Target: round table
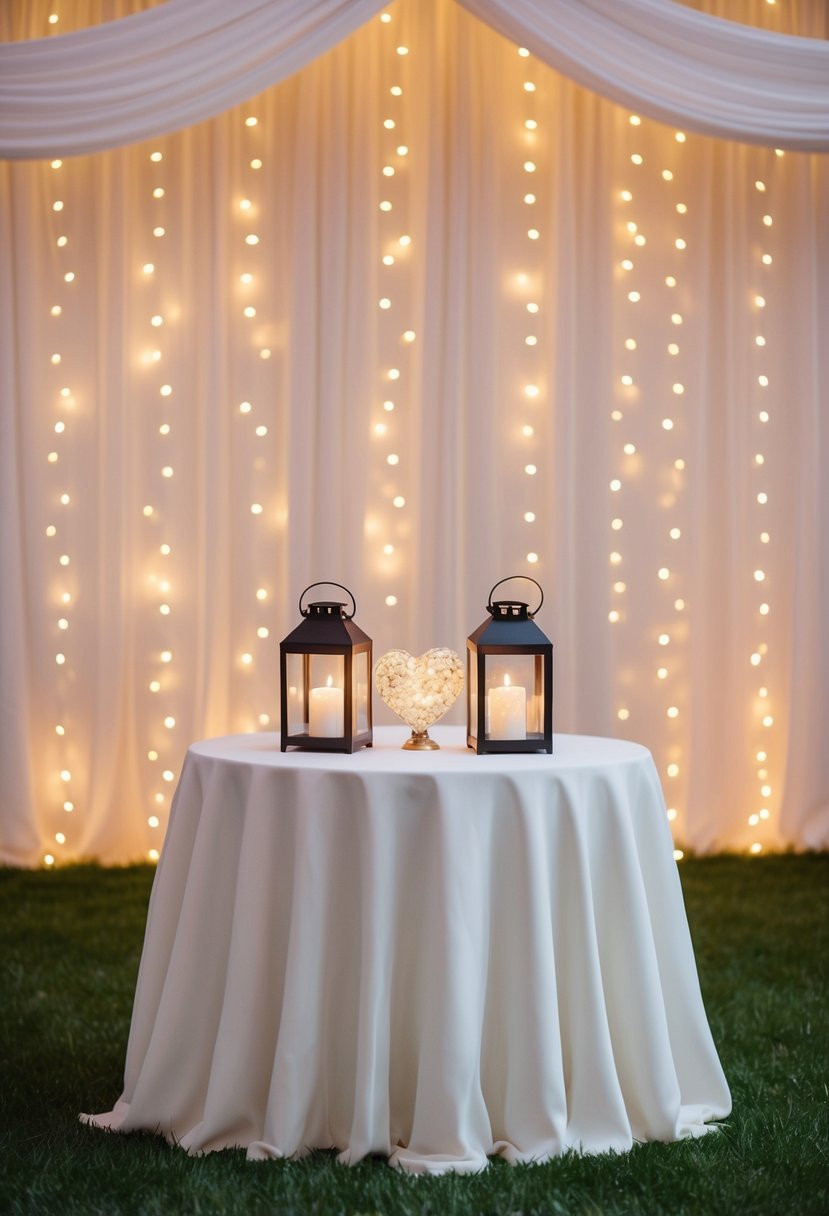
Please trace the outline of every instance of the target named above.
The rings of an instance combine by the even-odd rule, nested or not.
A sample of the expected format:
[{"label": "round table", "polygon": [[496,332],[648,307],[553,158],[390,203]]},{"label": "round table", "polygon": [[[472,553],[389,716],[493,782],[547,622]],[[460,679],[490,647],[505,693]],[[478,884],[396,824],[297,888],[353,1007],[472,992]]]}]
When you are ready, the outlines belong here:
[{"label": "round table", "polygon": [[250,1158],[291,1156],[334,1146],[346,1164],[380,1152],[401,1169],[432,1172],[480,1170],[495,1153],[513,1162],[548,1159],[567,1151],[626,1150],[635,1142],[700,1135],[730,1110],[730,1098],[703,1007],[660,784],[647,749],[619,740],[557,735],[553,754],[477,756],[467,749],[462,727],[433,728],[440,752],[403,752],[406,728],[378,728],[374,746],[351,755],[281,751],[277,734],[243,735],[194,744],[187,753],[152,894],[126,1060],[124,1094],[111,1113],[89,1117],[98,1126],[159,1131],[192,1153],[242,1145]]}]

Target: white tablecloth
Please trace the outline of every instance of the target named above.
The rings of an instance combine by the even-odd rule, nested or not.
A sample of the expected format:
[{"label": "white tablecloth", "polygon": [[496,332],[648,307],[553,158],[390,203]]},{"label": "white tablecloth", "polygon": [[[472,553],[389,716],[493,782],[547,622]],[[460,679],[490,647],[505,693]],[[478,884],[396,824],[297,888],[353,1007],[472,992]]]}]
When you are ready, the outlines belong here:
[{"label": "white tablecloth", "polygon": [[193,745],[187,753],[153,890],[126,1060],[124,1093],[113,1111],[90,1120],[102,1127],[157,1130],[192,1152],[244,1145],[250,1158],[279,1157],[335,1145],[347,1164],[378,1152],[403,1169],[478,1171],[494,1153],[515,1162],[548,1159],[570,1148],[595,1152],[702,1134],[708,1121],[730,1113],[730,1096],[707,1025],[658,776],[647,749],[625,741],[558,735],[553,756],[477,756],[467,750],[461,727],[433,728],[441,752],[402,752],[406,729],[378,728],[373,749],[347,755],[281,752],[275,734],[237,736]]}]

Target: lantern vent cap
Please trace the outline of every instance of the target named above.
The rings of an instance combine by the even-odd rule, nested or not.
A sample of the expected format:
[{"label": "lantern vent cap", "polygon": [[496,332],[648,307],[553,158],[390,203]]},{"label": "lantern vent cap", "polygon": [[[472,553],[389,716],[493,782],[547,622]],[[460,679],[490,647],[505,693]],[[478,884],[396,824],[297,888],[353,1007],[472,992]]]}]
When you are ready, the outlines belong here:
[{"label": "lantern vent cap", "polygon": [[[501,619],[532,620],[542,607],[544,599],[543,589],[535,579],[525,575],[508,576],[495,584],[490,591],[487,604],[487,611],[494,617]],[[507,599],[493,600],[493,594],[499,587],[508,582],[519,579],[532,583],[538,590],[540,597],[537,607],[531,611],[526,601],[515,599]]]}]

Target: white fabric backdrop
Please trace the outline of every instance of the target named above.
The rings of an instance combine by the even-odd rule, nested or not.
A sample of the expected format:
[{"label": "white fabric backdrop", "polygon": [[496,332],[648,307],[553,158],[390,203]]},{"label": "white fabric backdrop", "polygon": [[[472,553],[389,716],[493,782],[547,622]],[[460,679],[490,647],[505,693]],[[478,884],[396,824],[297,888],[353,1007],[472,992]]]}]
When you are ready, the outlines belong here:
[{"label": "white fabric backdrop", "polygon": [[[0,165],[0,342],[3,613],[0,617],[2,858],[20,863],[93,855],[120,861],[159,849],[177,769],[190,738],[274,725],[278,641],[297,621],[295,602],[305,584],[327,576],[351,585],[378,655],[389,647],[463,646],[496,579],[517,570],[539,577],[548,594],[540,623],[556,642],[556,729],[637,737],[654,751],[679,842],[699,848],[826,844],[829,765],[823,741],[827,694],[826,462],[827,160],[699,138],[644,121],[559,77],[450,2],[429,6],[401,0],[332,51],[248,104],[169,138],[72,161]],[[826,35],[824,6],[745,4],[742,15],[778,31]],[[48,4],[2,9],[4,40],[47,32]],[[127,4],[71,7],[72,20],[113,17]]]},{"label": "white fabric backdrop", "polygon": [[[30,157],[63,156],[109,148],[175,130],[219,113],[293,73],[359,26],[383,7],[381,0],[233,0],[170,0],[154,9],[57,39],[0,47],[0,155]],[[664,122],[679,122],[694,131],[801,150],[829,150],[829,44],[745,26],[661,0],[459,0],[468,10],[583,86]],[[44,29],[40,5],[31,5],[33,34]]]}]

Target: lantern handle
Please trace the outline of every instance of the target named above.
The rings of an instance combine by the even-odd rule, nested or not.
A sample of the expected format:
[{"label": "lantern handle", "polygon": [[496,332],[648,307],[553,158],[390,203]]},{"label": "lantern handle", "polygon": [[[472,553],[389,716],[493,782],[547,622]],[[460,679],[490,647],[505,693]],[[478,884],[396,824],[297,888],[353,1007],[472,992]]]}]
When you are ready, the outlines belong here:
[{"label": "lantern handle", "polygon": [[489,594],[487,606],[487,610],[492,614],[493,608],[492,596],[497,587],[505,583],[514,579],[523,579],[534,584],[540,593],[539,603],[534,611],[528,611],[528,615],[531,619],[535,617],[540,610],[544,600],[544,595],[543,590],[538,582],[529,576],[523,575],[517,576],[508,576],[495,584],[492,588]]},{"label": "lantern handle", "polygon": [[344,591],[350,597],[352,604],[352,610],[350,614],[346,613],[344,619],[349,620],[353,619],[356,612],[356,600],[351,591],[343,585],[335,582],[322,581],[309,585],[301,594],[299,601],[299,607],[300,615],[307,616],[307,610],[303,608],[303,600],[306,594],[316,586],[322,586],[337,587]]}]

